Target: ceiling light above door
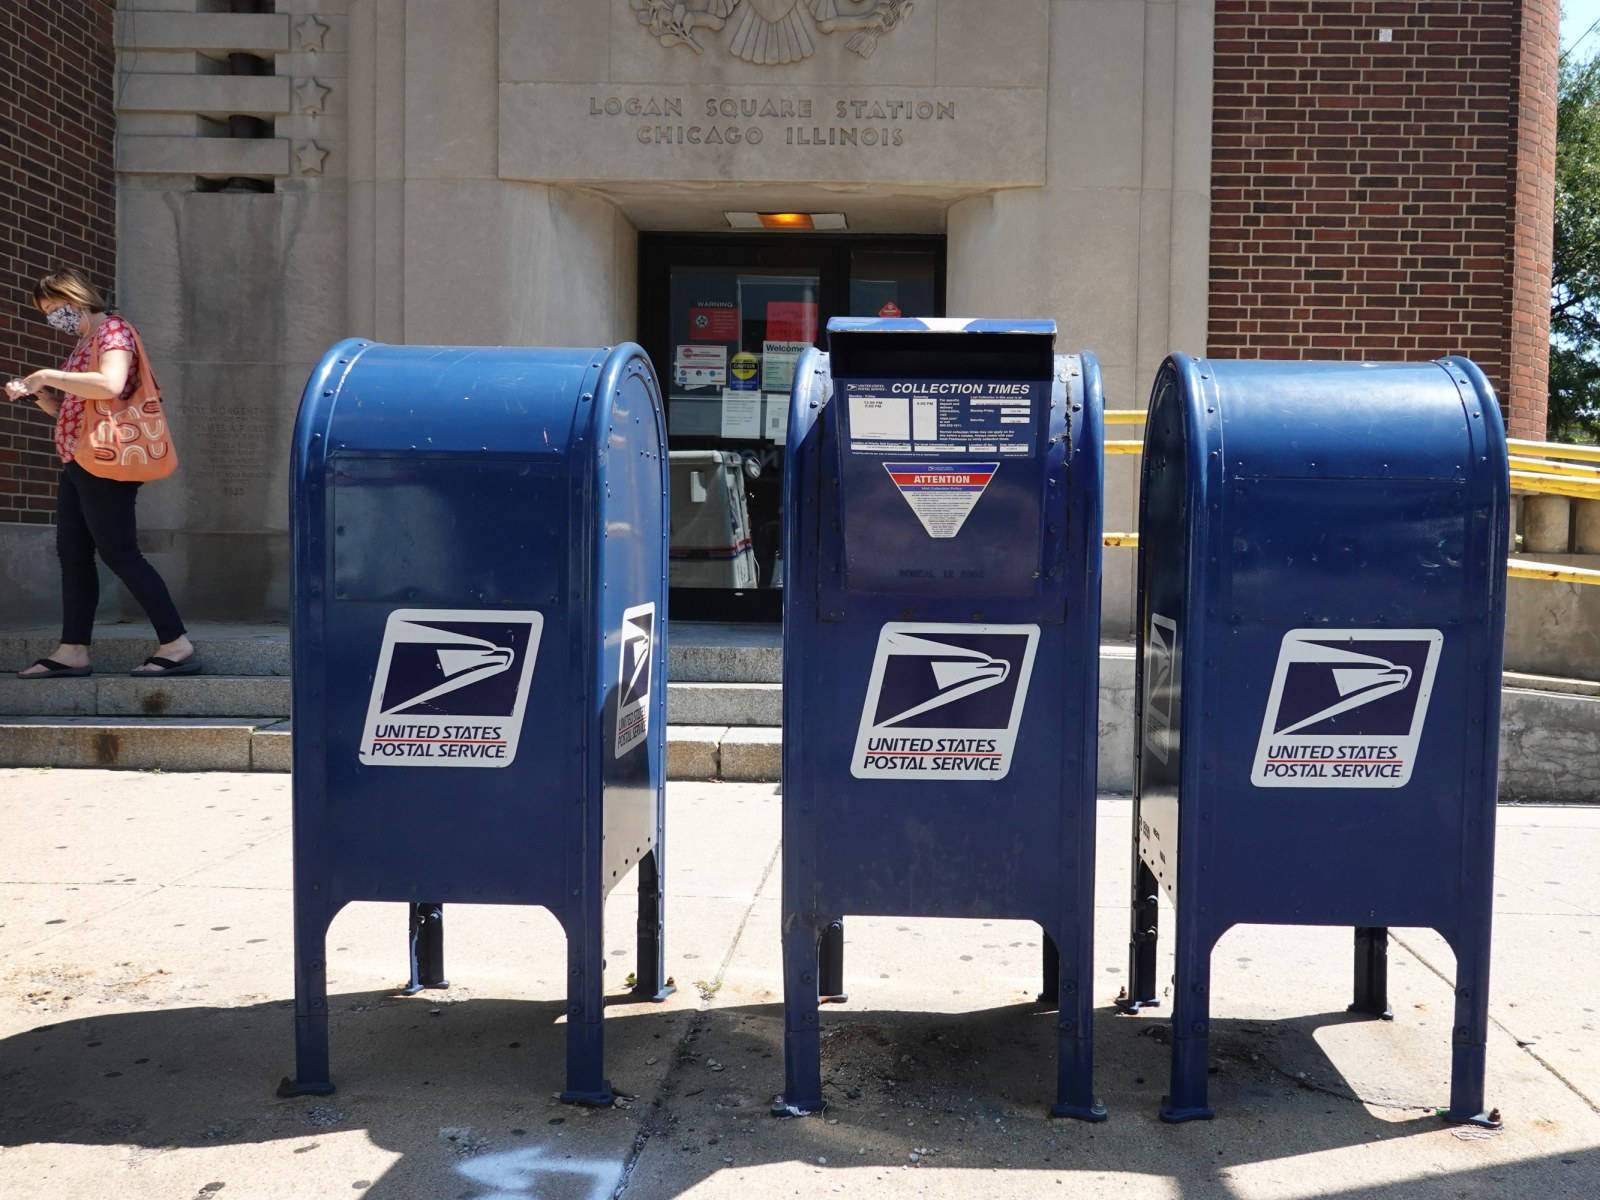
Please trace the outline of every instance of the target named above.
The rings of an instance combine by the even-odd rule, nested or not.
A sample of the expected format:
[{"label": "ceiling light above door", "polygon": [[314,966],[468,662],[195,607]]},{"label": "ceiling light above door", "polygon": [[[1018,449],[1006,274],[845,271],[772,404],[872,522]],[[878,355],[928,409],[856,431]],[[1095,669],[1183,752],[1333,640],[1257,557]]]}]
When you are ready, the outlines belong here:
[{"label": "ceiling light above door", "polygon": [[726,211],[725,215],[730,227],[737,230],[819,231],[844,231],[847,227],[845,213],[834,213]]}]

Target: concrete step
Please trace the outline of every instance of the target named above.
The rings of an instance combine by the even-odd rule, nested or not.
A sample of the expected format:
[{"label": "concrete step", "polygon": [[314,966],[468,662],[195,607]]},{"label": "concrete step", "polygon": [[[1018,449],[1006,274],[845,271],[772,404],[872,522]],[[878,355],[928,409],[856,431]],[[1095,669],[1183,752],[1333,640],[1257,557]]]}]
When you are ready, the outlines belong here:
[{"label": "concrete step", "polygon": [[[290,716],[291,680],[286,676],[203,675],[156,679],[97,674],[92,677],[26,681],[10,675],[0,676],[0,716],[170,716],[175,717]],[[679,725],[774,726],[781,725],[781,685],[774,683],[668,683],[668,720]]]},{"label": "concrete step", "polygon": [[[0,708],[26,708],[27,716],[0,717],[0,766],[114,766],[176,770],[289,770],[286,678],[241,671],[243,677],[199,676],[160,681],[101,675],[79,680],[32,681],[0,680]],[[1600,762],[1592,752],[1600,733],[1600,694],[1592,683],[1508,675],[1502,707],[1500,797],[1513,802],[1600,803]],[[781,767],[781,694],[774,680],[679,681],[669,684],[668,778],[776,781]],[[1106,645],[1100,658],[1099,783],[1101,791],[1126,792],[1132,788],[1134,663],[1132,646]],[[776,652],[776,629],[733,632],[734,646],[689,636],[682,639],[686,662],[724,674],[761,674],[767,669],[740,659],[770,659]],[[274,641],[286,648],[286,635],[280,627],[214,639],[229,653],[271,655]],[[149,647],[141,629],[136,642],[142,653]],[[96,650],[115,646],[119,639],[107,638]],[[13,634],[12,649],[26,640]],[[241,698],[265,696],[258,704]]]},{"label": "concrete step", "polygon": [[[209,622],[192,625],[188,631],[208,675],[245,676],[288,676],[292,668],[288,625]],[[154,652],[157,643],[149,626],[143,623],[103,624],[96,627],[92,653],[97,676],[125,674]],[[60,642],[60,626],[39,626],[0,632],[0,669],[14,672],[51,653]]]},{"label": "concrete step", "polygon": [[[682,682],[779,683],[781,679],[781,627],[774,625],[733,626],[694,622],[672,622],[669,627],[668,678]],[[207,674],[289,676],[292,668],[288,625],[278,624],[214,623],[196,623],[189,630]],[[94,647],[96,674],[125,674],[152,653],[156,644],[148,626],[139,622],[97,626]],[[59,642],[59,628],[51,624],[0,632],[0,670],[16,671],[53,651]]]},{"label": "concrete step", "polygon": [[286,722],[276,717],[249,719],[166,717],[157,718],[47,717],[13,718],[0,725],[0,766],[117,768],[174,771],[222,770],[227,771],[288,770],[287,740],[264,739],[258,755],[257,738]]},{"label": "concrete step", "polygon": [[777,682],[745,683],[677,682],[669,680],[667,706],[668,720],[671,725],[710,726],[780,726],[782,722],[782,688]]},{"label": "concrete step", "polygon": [[[291,767],[291,722],[275,716],[248,718],[36,716],[9,719],[0,724],[0,767],[85,767],[177,771],[289,771]],[[777,781],[781,765],[781,730],[772,728],[719,725],[701,726],[668,726],[668,778]]]},{"label": "concrete step", "polygon": [[668,678],[675,681],[717,683],[780,683],[782,666],[781,625],[727,625],[710,623],[673,621],[668,626]]},{"label": "concrete step", "polygon": [[780,728],[715,725],[669,725],[667,733],[667,770],[669,779],[696,780],[719,779],[734,781],[774,782],[780,778],[782,733]]},{"label": "concrete step", "polygon": [[290,712],[291,681],[287,676],[229,675],[205,675],[164,678],[147,678],[98,674],[89,677],[34,680],[0,675],[0,715],[51,716],[244,717],[273,716],[286,719]]}]

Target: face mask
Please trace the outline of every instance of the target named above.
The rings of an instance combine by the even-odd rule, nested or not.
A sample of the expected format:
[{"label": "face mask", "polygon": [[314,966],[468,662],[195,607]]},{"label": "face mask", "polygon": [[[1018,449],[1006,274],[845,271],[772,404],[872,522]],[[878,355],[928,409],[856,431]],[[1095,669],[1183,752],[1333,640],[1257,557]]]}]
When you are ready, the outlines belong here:
[{"label": "face mask", "polygon": [[80,314],[74,309],[66,305],[47,314],[46,319],[48,324],[53,328],[65,334],[78,334],[80,327]]}]

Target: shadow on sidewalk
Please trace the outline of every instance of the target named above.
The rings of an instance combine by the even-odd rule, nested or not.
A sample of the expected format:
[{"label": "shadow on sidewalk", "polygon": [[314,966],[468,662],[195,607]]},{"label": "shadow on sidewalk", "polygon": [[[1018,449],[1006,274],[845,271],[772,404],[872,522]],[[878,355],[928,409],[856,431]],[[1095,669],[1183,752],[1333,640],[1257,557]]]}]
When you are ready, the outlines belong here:
[{"label": "shadow on sidewalk", "polygon": [[[630,1195],[675,1195],[718,1171],[792,1162],[902,1169],[913,1151],[923,1167],[1075,1173],[1134,1173],[1181,1181],[1183,1196],[1236,1194],[1223,1176],[1230,1168],[1426,1134],[1448,1138],[1430,1108],[1445,1099],[1432,1080],[1394,1078],[1361,1099],[1318,1045],[1317,1031],[1354,1020],[1342,1012],[1274,1022],[1214,1021],[1212,1092],[1217,1121],[1174,1128],[1154,1117],[1167,1073],[1166,1020],[1097,1014],[1097,1077],[1112,1119],[1098,1126],[1048,1120],[1054,1085],[1054,1014],[1036,1005],[1019,1005],[960,1014],[829,1009],[824,1012],[823,1071],[828,1117],[779,1122],[766,1109],[783,1084],[783,1012],[778,1003],[703,1009],[615,1003],[606,1023],[609,1073],[618,1091],[635,1096],[629,1107],[593,1112],[559,1105],[564,1049],[561,1003],[400,996],[384,991],[332,996],[334,1096],[278,1100],[273,1089],[292,1064],[292,1005],[286,1000],[233,1008],[199,1007],[81,1017],[39,1027],[0,1042],[0,1146],[51,1143],[129,1147],[130,1158],[184,1149],[282,1145],[280,1168],[339,1195],[358,1185],[371,1198],[610,1195],[635,1153]],[[1387,1196],[1600,1195],[1600,1155],[1586,1150],[1496,1166],[1472,1153],[1472,1169],[1409,1180]],[[353,1132],[401,1156],[379,1179],[364,1181],[319,1177],[317,1141]],[[224,1183],[229,1159],[220,1154],[196,1165]],[[555,1175],[569,1162],[599,1174],[558,1184]],[[1415,1160],[1436,1165],[1443,1147],[1477,1148],[1449,1141]],[[1313,1192],[1329,1199],[1370,1192]]]}]

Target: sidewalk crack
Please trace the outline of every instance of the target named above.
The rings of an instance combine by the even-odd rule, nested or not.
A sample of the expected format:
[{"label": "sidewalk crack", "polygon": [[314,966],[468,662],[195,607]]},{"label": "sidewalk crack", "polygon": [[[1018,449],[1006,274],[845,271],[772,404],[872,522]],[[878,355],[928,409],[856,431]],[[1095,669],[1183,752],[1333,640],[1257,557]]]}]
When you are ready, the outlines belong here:
[{"label": "sidewalk crack", "polygon": [[658,1134],[667,1131],[671,1123],[667,1099],[676,1092],[675,1083],[684,1071],[691,1056],[680,1051],[692,1043],[707,1026],[709,1013],[753,913],[780,859],[781,841],[771,855],[731,938],[729,946],[712,979],[697,986],[701,1000],[692,1015],[688,1030],[661,1083],[662,1102],[643,1123],[624,1162],[618,1184],[610,1200],[621,1200],[629,1185],[633,1173],[649,1141]]},{"label": "sidewalk crack", "polygon": [[[1593,1112],[1600,1115],[1600,1105],[1553,1063],[1538,1053],[1491,1011],[1488,1018],[1490,1025],[1512,1039],[1517,1047],[1569,1090]],[[1453,996],[1455,986],[1454,977],[1446,974],[1415,947],[1405,941],[1391,929],[1390,937],[1450,988]]]}]

